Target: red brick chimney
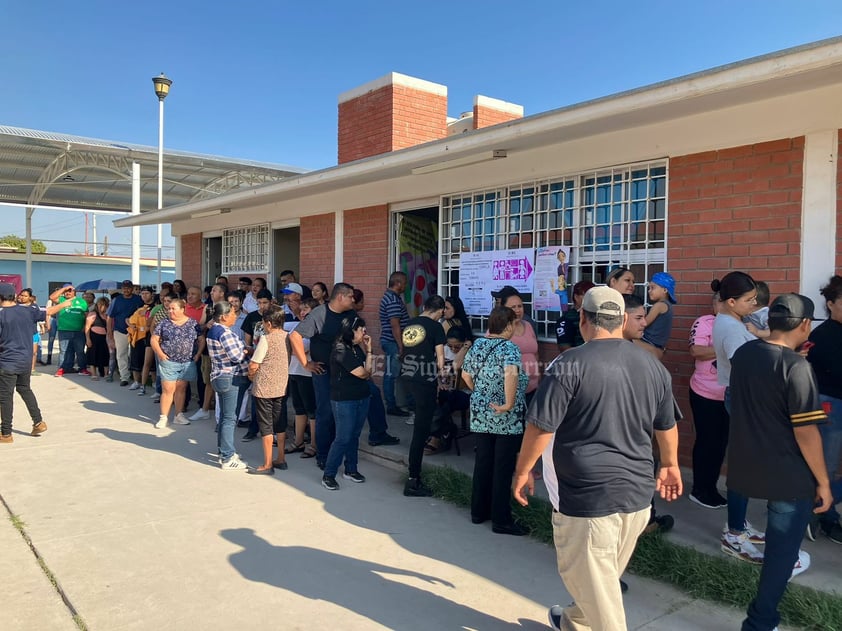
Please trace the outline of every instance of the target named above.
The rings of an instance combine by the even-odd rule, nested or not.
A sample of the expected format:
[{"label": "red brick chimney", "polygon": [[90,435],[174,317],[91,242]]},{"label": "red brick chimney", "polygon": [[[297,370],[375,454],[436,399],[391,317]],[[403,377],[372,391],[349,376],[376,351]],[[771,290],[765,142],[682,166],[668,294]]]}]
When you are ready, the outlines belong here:
[{"label": "red brick chimney", "polygon": [[473,123],[474,129],[478,129],[522,118],[524,113],[523,106],[480,95],[474,96],[473,117]]},{"label": "red brick chimney", "polygon": [[338,164],[345,163],[443,138],[447,136],[447,87],[398,73],[391,73],[386,76],[339,95],[338,118]]}]

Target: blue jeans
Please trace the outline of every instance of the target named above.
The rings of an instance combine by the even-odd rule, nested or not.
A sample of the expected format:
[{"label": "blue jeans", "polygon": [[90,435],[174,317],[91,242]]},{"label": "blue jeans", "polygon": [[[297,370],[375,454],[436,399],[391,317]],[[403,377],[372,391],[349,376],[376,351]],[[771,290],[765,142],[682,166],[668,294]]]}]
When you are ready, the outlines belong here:
[{"label": "blue jeans", "polygon": [[779,624],[780,618],[777,609],[797,560],[801,542],[814,507],[814,500],[812,498],[785,501],[769,500],[767,504],[767,517],[766,540],[763,565],[761,570],[757,594],[747,609],[747,616],[742,625],[742,631],[770,631]]},{"label": "blue jeans", "polygon": [[72,370],[75,362],[78,366],[80,370],[85,369],[87,365],[87,361],[85,353],[85,343],[86,341],[84,331],[63,331],[59,330],[58,335],[60,352],[62,357],[60,368],[66,372]]},{"label": "blue jeans", "polygon": [[221,375],[210,381],[218,397],[220,408],[220,419],[217,437],[219,452],[223,462],[228,460],[235,454],[234,439],[234,432],[237,414],[236,404],[239,387],[245,377],[239,376]]},{"label": "blue jeans", "polygon": [[380,390],[373,382],[369,381],[370,392],[371,394],[368,412],[369,434],[369,442],[377,442],[386,438],[388,429],[385,410]]},{"label": "blue jeans", "polygon": [[397,342],[385,341],[381,339],[381,347],[385,356],[385,363],[383,379],[383,393],[386,403],[387,409],[393,409],[397,407],[395,392],[395,382],[400,372],[400,365]]},{"label": "blue jeans", "polygon": [[[734,532],[743,532],[745,529],[746,516],[748,503],[748,498],[742,494],[728,488],[726,495],[727,500],[728,522],[728,529]],[[730,418],[731,410],[731,404],[730,387],[727,387],[725,393],[724,404]]]},{"label": "blue jeans", "polygon": [[365,399],[344,401],[330,401],[336,429],[336,436],[330,448],[327,458],[324,472],[324,476],[336,477],[340,465],[344,458],[344,468],[346,473],[353,473],[358,471],[358,456],[359,438],[368,412],[370,397]]},{"label": "blue jeans", "polygon": [[838,523],[840,516],[834,505],[842,500],[842,479],[836,479],[836,474],[842,454],[842,399],[820,395],[820,399],[825,407],[830,406],[828,414],[828,423],[818,426],[822,439],[824,457],[829,476],[834,503],[828,511],[820,515],[820,520],[825,524]]},{"label": "blue jeans", "polygon": [[316,398],[316,432],[317,462],[326,462],[335,434],[335,426],[330,397],[330,376],[327,372],[321,375],[313,374],[313,385]]}]

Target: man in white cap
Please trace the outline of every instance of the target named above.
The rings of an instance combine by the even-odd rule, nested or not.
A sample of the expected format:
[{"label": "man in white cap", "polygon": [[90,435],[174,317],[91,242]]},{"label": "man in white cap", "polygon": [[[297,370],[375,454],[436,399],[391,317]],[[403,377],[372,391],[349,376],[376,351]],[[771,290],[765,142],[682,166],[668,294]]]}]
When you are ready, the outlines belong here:
[{"label": "man in white cap", "polygon": [[38,322],[44,322],[45,312],[40,310],[20,305],[16,302],[16,291],[14,286],[8,283],[0,283],[0,443],[13,443],[12,428],[14,396],[15,390],[22,397],[33,422],[31,433],[35,437],[48,429],[42,417],[35,395],[29,386],[32,370],[32,339]]},{"label": "man in white cap", "polygon": [[[664,500],[672,501],[683,493],[678,460],[678,434],[675,422],[677,408],[672,393],[670,375],[658,359],[622,338],[626,316],[622,294],[606,286],[597,286],[585,293],[580,314],[580,331],[586,343],[559,356],[548,367],[526,415],[526,428],[513,482],[514,498],[524,506],[535,487],[531,469],[543,453],[544,478],[553,508],[552,518],[559,574],[575,602],[568,607],[552,606],[548,614],[553,629],[626,629],[626,622],[619,580],[650,517],[650,501],[656,488]],[[656,480],[653,476],[652,433],[660,446],[661,466]]]}]

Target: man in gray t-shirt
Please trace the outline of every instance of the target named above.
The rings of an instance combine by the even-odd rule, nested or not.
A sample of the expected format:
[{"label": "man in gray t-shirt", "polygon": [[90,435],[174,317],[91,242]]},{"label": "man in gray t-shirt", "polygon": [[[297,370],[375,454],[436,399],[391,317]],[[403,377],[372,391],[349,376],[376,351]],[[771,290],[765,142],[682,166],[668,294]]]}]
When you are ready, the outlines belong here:
[{"label": "man in gray t-shirt", "polygon": [[[526,415],[527,425],[513,483],[514,498],[524,506],[535,485],[530,470],[543,452],[544,478],[554,510],[552,518],[559,571],[567,589],[575,599],[575,604],[565,609],[554,605],[549,614],[556,628],[564,628],[562,617],[572,626],[603,628],[626,628],[619,580],[650,517],[650,500],[655,489],[669,502],[683,493],[677,453],[676,405],[672,394],[670,376],[661,363],[645,351],[624,340],[622,330],[626,318],[622,296],[615,290],[603,286],[591,289],[585,295],[579,322],[586,344],[563,353],[549,366]],[[662,460],[657,479],[653,479],[652,434],[658,441]]]}]

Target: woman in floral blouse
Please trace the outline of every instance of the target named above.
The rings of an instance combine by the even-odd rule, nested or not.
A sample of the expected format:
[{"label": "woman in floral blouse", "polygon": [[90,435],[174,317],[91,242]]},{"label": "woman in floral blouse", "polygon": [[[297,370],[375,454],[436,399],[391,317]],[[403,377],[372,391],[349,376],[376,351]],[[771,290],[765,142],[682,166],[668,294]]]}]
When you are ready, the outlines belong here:
[{"label": "woman in floral blouse", "polygon": [[471,510],[472,522],[478,524],[491,518],[493,532],[500,534],[523,535],[527,532],[512,520],[510,498],[510,485],[523,432],[524,399],[528,378],[521,366],[521,351],[511,340],[515,325],[516,315],[511,308],[499,307],[490,312],[487,335],[475,341],[466,355],[462,370],[462,376],[467,386],[472,389],[470,406],[471,412],[471,431],[476,434],[476,451],[472,490]]}]

